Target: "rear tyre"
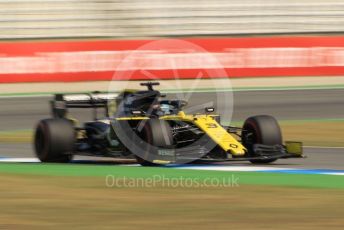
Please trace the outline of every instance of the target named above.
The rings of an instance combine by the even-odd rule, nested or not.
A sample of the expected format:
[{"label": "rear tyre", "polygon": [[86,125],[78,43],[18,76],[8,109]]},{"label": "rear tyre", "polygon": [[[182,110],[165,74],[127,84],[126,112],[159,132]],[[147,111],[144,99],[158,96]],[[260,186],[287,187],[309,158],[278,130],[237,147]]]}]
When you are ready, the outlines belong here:
[{"label": "rear tyre", "polygon": [[[247,119],[244,124],[242,134],[242,141],[244,145],[248,150],[248,157],[254,157],[253,146],[254,144],[275,145],[282,145],[283,141],[280,127],[278,123],[274,117],[266,115],[261,115],[257,116],[254,116]],[[265,164],[274,162],[277,159],[267,159],[265,160],[250,160],[251,163],[258,164]]]},{"label": "rear tyre", "polygon": [[74,146],[76,140],[75,131],[73,126],[71,122],[65,119],[46,119],[40,121],[37,126],[34,139],[34,146],[36,155],[40,160],[41,162],[60,163],[66,163],[72,161],[72,154]]},{"label": "rear tyre", "polygon": [[145,148],[143,156],[135,154],[138,163],[144,166],[157,166],[160,164],[153,163],[155,153],[152,152],[152,146],[164,148],[171,148],[173,145],[173,139],[172,130],[168,122],[164,120],[155,119],[151,119],[143,122],[145,123],[142,129],[138,134],[142,140],[147,143]]}]

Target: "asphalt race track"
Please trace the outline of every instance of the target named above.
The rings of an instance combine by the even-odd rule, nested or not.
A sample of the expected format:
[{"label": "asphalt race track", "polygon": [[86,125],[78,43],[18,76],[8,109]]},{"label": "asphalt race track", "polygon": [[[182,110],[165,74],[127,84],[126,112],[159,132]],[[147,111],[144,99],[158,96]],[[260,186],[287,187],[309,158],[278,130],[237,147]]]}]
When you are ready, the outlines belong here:
[{"label": "asphalt race track", "polygon": [[[269,114],[275,116],[278,120],[331,119],[344,119],[344,100],[342,96],[344,95],[344,89],[323,89],[319,90],[302,90],[250,91],[234,92],[234,102],[233,121],[243,120],[251,115],[264,114]],[[1,131],[10,130],[15,130],[32,129],[38,120],[50,117],[49,104],[50,97],[40,97],[14,98],[0,98],[0,111]],[[305,148],[307,159],[296,159],[280,160],[272,165],[276,167],[299,168],[313,168],[344,169],[344,149],[338,148]],[[32,149],[30,144],[10,144],[0,143],[0,156],[5,157],[33,157]],[[222,95],[217,95],[213,93],[193,93],[189,101],[189,107],[199,104],[203,104],[210,101],[216,101],[216,98],[221,98]],[[87,120],[91,119],[92,113],[86,113],[79,110],[74,110],[73,114],[82,120]],[[226,105],[219,103],[218,113],[221,113]],[[249,165],[246,163],[235,163],[231,162],[225,164],[244,165]],[[168,95],[172,98],[176,95]]]}]

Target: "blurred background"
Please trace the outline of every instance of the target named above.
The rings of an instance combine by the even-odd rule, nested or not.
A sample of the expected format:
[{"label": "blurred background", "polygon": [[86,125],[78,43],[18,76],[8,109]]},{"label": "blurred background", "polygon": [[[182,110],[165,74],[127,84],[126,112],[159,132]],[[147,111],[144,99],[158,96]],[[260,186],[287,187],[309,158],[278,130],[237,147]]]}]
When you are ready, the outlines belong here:
[{"label": "blurred background", "polygon": [[[226,229],[230,227],[240,229],[343,229],[343,183],[344,141],[344,0],[0,0],[0,163],[0,229],[114,229],[161,229],[163,225],[171,229]],[[69,164],[39,164],[33,149],[34,128],[39,120],[51,117],[49,103],[54,93],[88,92],[97,90],[108,91],[110,81],[117,83],[115,89],[139,87],[139,81],[152,80],[149,73],[162,83],[160,87],[168,97],[174,97],[188,89],[193,93],[189,105],[197,105],[226,96],[213,90],[212,85],[221,86],[225,92],[233,92],[234,105],[232,121],[221,121],[227,125],[241,126],[246,117],[261,114],[276,116],[281,126],[285,140],[302,141],[307,159],[285,160],[269,165],[270,173],[254,172],[260,168],[244,162],[217,164],[227,171],[216,172],[175,169],[167,167],[125,167],[115,162],[86,161]],[[165,187],[159,184],[155,187],[111,188],[105,186],[105,179],[109,174],[119,178],[147,179],[156,174],[174,178],[225,179],[234,174],[233,168],[238,169],[240,188]],[[170,45],[141,48],[147,43],[154,42],[162,38],[182,39],[203,49],[192,50]],[[224,74],[211,79],[204,72],[215,67],[204,65],[203,54],[212,54],[220,63]],[[119,71],[117,67],[128,55],[141,49],[133,64]],[[72,115],[83,120],[90,120],[92,114],[77,109]],[[220,113],[229,106],[223,102],[215,109]],[[138,70],[129,78],[125,76],[125,70]],[[124,71],[118,78],[113,78],[114,73]],[[183,79],[176,85],[175,77]],[[164,65],[174,61],[177,65]],[[233,88],[228,84],[230,78]]]},{"label": "blurred background", "polygon": [[[16,141],[30,143],[32,134],[32,128],[38,120],[49,116],[48,100],[51,94],[61,92],[81,92],[98,90],[107,91],[111,80],[117,80],[117,88],[138,87],[138,83],[130,80],[149,80],[149,75],[143,73],[142,69],[154,76],[159,80],[168,80],[162,84],[161,89],[175,89],[179,87],[172,83],[178,72],[178,78],[186,79],[178,86],[184,89],[191,86],[201,71],[218,67],[204,65],[202,54],[209,53],[217,58],[225,72],[215,77],[218,84],[208,82],[209,78],[205,73],[194,89],[199,91],[212,85],[230,88],[223,79],[231,78],[233,88],[240,92],[234,92],[234,120],[239,122],[253,114],[271,114],[282,120],[309,120],[334,119],[333,129],[342,127],[340,121],[344,116],[340,96],[343,92],[344,74],[344,2],[340,0],[212,0],[74,0],[0,0],[0,104],[2,109],[0,113],[0,144]],[[113,78],[117,67],[131,51],[136,50],[147,43],[155,41],[160,38],[179,38],[184,39],[205,49],[193,51],[200,56],[195,56],[183,47],[178,47],[174,50],[164,50],[164,47],[153,47],[156,52],[143,48],[134,65],[127,65],[130,70],[138,70],[130,77]],[[300,139],[312,144],[320,142],[324,145],[342,146],[344,142],[340,135],[329,135],[326,142],[322,136],[315,140],[313,135],[295,130],[293,125],[285,131],[288,137]],[[23,151],[31,153],[31,146],[23,150],[17,150],[18,145],[10,145],[6,152],[14,152],[19,156]],[[301,90],[308,88],[326,88],[326,90],[309,91]],[[329,130],[329,123],[322,125],[331,133],[342,132]],[[176,61],[176,66],[163,65],[171,61]],[[203,93],[204,101],[211,97]],[[314,123],[307,125],[314,128]]]},{"label": "blurred background", "polygon": [[165,36],[214,36],[239,35],[276,34],[339,33],[344,32],[344,2],[340,0],[246,0],[147,0],[143,1],[137,0],[0,0],[0,39],[47,38],[133,38]]}]

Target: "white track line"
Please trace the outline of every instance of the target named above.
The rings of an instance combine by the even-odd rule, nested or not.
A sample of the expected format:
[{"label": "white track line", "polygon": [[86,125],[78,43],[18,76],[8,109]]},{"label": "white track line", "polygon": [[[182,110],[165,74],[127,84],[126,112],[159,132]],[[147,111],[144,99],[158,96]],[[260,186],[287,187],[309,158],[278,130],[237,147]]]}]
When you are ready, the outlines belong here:
[{"label": "white track line", "polygon": [[41,162],[36,158],[0,158],[0,162],[5,162],[20,163],[32,163]]},{"label": "white track line", "polygon": [[184,169],[201,170],[220,171],[225,171],[252,172],[266,171],[287,170],[298,170],[294,168],[282,168],[268,167],[242,166],[210,166],[204,165],[206,166],[181,166],[176,168],[180,169]]},{"label": "white track line", "polygon": [[335,175],[344,176],[344,173],[337,172],[339,173],[335,172],[333,173],[325,173],[323,174],[330,175]]}]

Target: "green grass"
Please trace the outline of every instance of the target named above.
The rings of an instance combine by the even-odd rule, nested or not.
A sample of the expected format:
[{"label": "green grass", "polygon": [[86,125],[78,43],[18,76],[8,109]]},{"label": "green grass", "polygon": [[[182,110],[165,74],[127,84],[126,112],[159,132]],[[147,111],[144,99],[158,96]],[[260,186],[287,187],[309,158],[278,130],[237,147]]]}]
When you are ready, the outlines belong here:
[{"label": "green grass", "polygon": [[[231,91],[235,92],[244,91],[267,91],[290,90],[311,90],[334,89],[343,89],[344,85],[340,84],[330,84],[328,85],[312,85],[290,86],[272,86],[248,87],[218,88],[207,88],[205,87],[194,89],[185,88],[181,89],[162,89],[161,92],[166,93],[176,93],[181,92],[185,93],[190,92],[226,92]],[[10,93],[0,93],[0,97],[38,97],[51,96],[54,94],[66,93],[71,94],[76,93],[90,93],[81,90],[77,92],[60,92],[62,91],[56,92],[26,92],[22,93],[18,92]]]},{"label": "green grass", "polygon": [[269,173],[261,172],[257,173],[247,172],[234,172],[212,171],[178,169],[166,167],[138,167],[106,165],[92,165],[70,164],[66,165],[62,164],[44,164],[10,163],[2,163],[0,166],[0,173],[24,175],[62,176],[83,177],[105,177],[108,175],[118,178],[140,178],[145,179],[149,178],[153,179],[157,176],[169,179],[173,178],[183,180],[194,180],[200,182],[206,182],[213,177],[215,180],[227,183],[229,178],[237,178],[239,184],[254,185],[263,185],[284,186],[301,187],[324,188],[344,188],[344,177],[340,176],[326,175],[309,175],[274,173]]}]

